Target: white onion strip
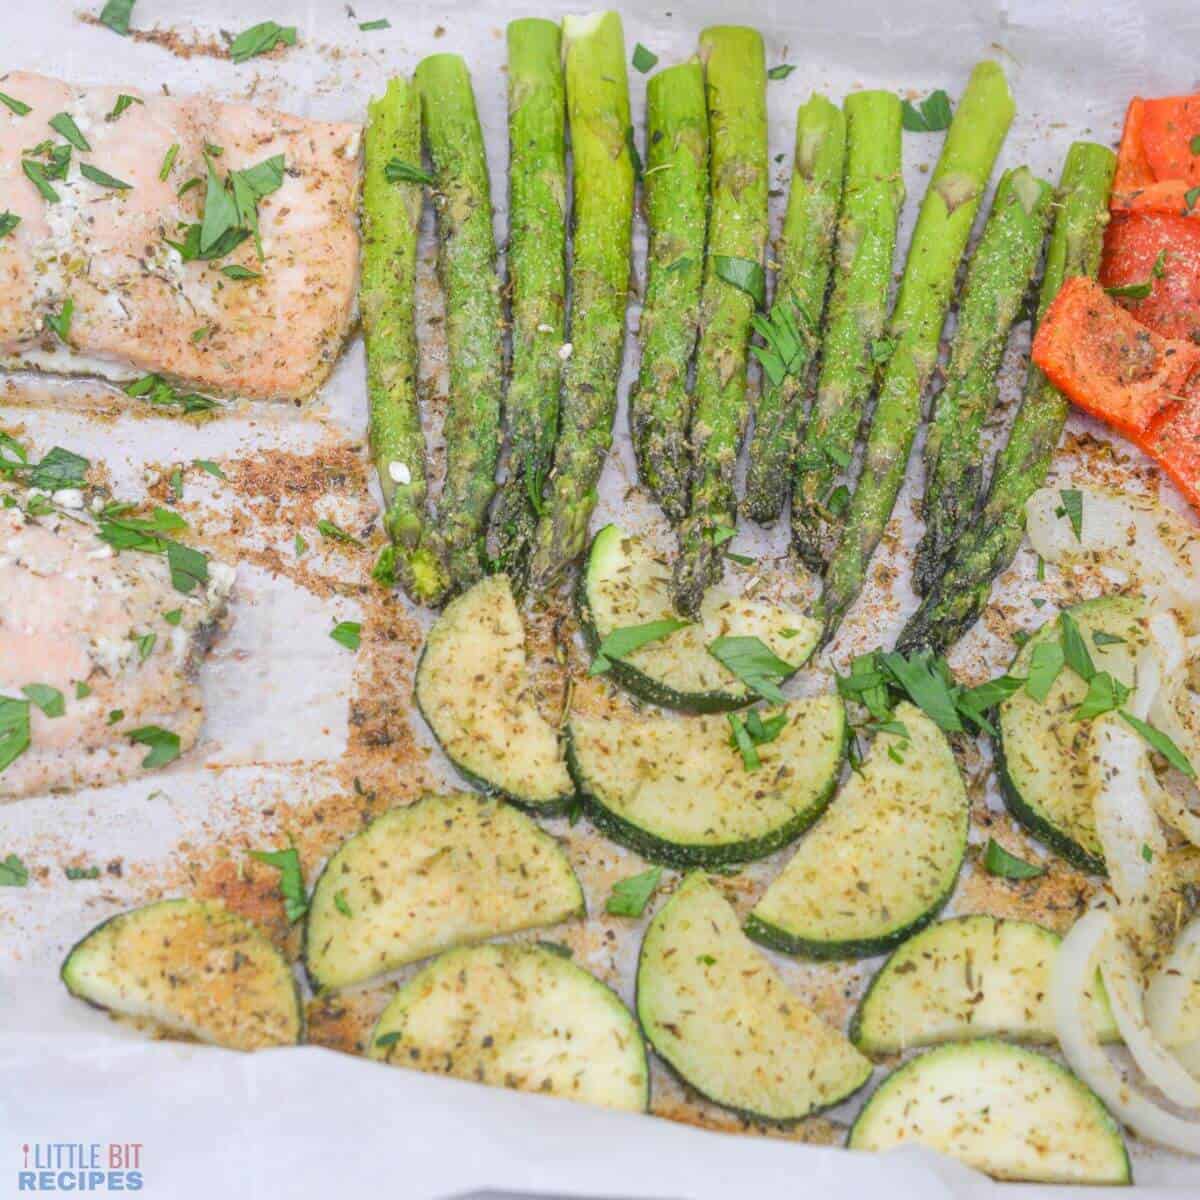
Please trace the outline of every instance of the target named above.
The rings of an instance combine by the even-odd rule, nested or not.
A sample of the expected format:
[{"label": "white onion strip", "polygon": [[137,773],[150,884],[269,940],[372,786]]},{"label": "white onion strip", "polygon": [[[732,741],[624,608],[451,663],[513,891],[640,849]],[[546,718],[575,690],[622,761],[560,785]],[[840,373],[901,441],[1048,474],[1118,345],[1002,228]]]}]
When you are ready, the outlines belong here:
[{"label": "white onion strip", "polygon": [[1200,1156],[1200,1123],[1177,1117],[1128,1084],[1097,1040],[1091,1020],[1097,961],[1115,927],[1111,914],[1096,909],[1079,920],[1065,938],[1051,968],[1051,1002],[1060,1043],[1068,1063],[1117,1116],[1141,1136],[1177,1151]]},{"label": "white onion strip", "polygon": [[1170,955],[1152,975],[1145,993],[1145,1012],[1149,1026],[1159,1040],[1174,1051],[1183,1044],[1194,1041],[1200,1033],[1200,916],[1190,921],[1180,934]]},{"label": "white onion strip", "polygon": [[1141,974],[1121,936],[1113,935],[1106,938],[1100,951],[1100,969],[1113,1014],[1127,1048],[1143,1074],[1170,1101],[1185,1108],[1200,1108],[1200,1084],[1159,1041],[1148,1025],[1143,1000]]}]

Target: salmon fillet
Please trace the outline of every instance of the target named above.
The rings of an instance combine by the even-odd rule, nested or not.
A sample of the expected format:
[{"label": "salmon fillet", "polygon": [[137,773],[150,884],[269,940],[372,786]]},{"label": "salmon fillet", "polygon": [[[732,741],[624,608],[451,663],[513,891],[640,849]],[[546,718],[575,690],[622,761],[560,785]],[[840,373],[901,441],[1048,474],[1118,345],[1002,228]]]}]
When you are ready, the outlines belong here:
[{"label": "salmon fillet", "polygon": [[[20,219],[0,241],[0,366],[129,379],[153,373],[197,391],[254,398],[295,399],[313,393],[330,373],[348,331],[357,282],[358,244],[356,213],[361,128],[356,124],[319,122],[204,96],[179,99],[114,87],[78,87],[37,75],[15,72],[0,76],[0,91],[31,111],[21,114],[0,103],[0,210]],[[201,222],[208,200],[206,150],[219,180],[282,155],[282,185],[257,201],[262,260],[252,236],[220,258],[187,262],[168,242],[184,243],[187,227]],[[52,202],[27,175],[27,162],[46,175],[58,147],[72,150],[65,177],[46,180],[58,200]],[[48,122],[65,112],[91,149],[84,151]],[[65,343],[48,323],[70,300],[74,309]],[[84,166],[130,186],[119,189],[83,176]],[[133,99],[110,119],[122,93]],[[234,278],[241,267],[262,277]]]},{"label": "salmon fillet", "polygon": [[[54,494],[63,510],[28,518],[19,507],[0,508],[0,724],[0,752],[4,751],[14,718],[23,717],[22,698],[28,695],[28,747],[0,770],[0,801],[121,781],[142,771],[156,744],[176,735],[180,754],[196,743],[203,720],[203,705],[195,674],[203,653],[223,619],[234,580],[233,568],[209,560],[207,582],[186,595],[174,588],[166,558],[129,549],[119,553],[97,536],[97,525],[83,514],[81,493],[71,490]],[[48,687],[60,694],[61,716],[43,712]]]}]

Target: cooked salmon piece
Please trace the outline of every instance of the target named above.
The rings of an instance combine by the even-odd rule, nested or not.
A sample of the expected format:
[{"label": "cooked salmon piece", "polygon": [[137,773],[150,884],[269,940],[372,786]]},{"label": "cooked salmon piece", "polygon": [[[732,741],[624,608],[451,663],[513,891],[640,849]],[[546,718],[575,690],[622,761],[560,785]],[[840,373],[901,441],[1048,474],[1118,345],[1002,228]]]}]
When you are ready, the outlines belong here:
[{"label": "cooked salmon piece", "polygon": [[[186,752],[196,743],[203,721],[203,703],[195,675],[205,650],[223,621],[234,580],[233,567],[208,560],[206,582],[185,595],[174,587],[165,557],[129,549],[118,553],[97,535],[98,526],[80,510],[81,494],[71,489],[54,496],[67,509],[28,518],[19,507],[0,508],[0,764],[0,801],[121,781]],[[26,715],[29,745],[13,758],[11,737],[23,738]]]},{"label": "cooked salmon piece", "polygon": [[[356,215],[361,129],[357,124],[320,122],[204,96],[178,99],[116,87],[79,87],[41,76],[15,72],[0,76],[0,91],[28,113],[0,103],[0,230],[12,226],[0,239],[0,365],[128,380],[155,373],[187,388],[213,394],[270,399],[298,399],[314,392],[329,375],[348,332],[357,282],[358,242]],[[256,198],[261,257],[253,235],[219,257],[188,260],[171,242],[186,246],[188,227],[202,224],[210,197],[209,165],[227,197],[234,195],[229,173],[245,171],[282,156],[277,189]],[[72,313],[64,340],[58,319],[69,300]]]}]

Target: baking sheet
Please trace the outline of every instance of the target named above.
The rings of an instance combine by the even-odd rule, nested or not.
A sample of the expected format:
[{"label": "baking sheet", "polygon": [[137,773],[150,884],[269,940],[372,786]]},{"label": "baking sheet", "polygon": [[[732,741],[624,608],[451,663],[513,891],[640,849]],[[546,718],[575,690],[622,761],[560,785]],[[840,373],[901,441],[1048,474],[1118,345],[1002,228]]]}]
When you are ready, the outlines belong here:
[{"label": "baking sheet", "polygon": [[[735,1138],[387,1069],[312,1047],[246,1057],[151,1041],[68,998],[56,975],[67,947],[106,916],[164,894],[220,895],[294,951],[270,870],[250,861],[246,850],[297,843],[310,884],[326,855],[370,814],[458,782],[410,706],[411,672],[429,616],[381,593],[366,577],[381,537],[364,442],[366,413],[361,342],[354,341],[321,396],[306,407],[233,404],[213,418],[178,419],[151,412],[99,385],[0,378],[0,424],[42,452],[58,443],[106,464],[114,492],[126,500],[161,496],[170,468],[202,457],[222,464],[227,482],[189,468],[180,509],[206,550],[240,564],[233,623],[203,669],[207,722],[201,745],[163,773],[130,784],[0,806],[0,856],[15,852],[32,870],[30,886],[0,892],[0,1193],[15,1185],[20,1145],[40,1141],[144,1141],[150,1195],[360,1194],[386,1183],[406,1196],[446,1195],[482,1187],[646,1196],[781,1195],[814,1184],[821,1196],[859,1195],[883,1182],[898,1195],[989,1195],[995,1185],[923,1152],[878,1159],[780,1143],[780,1136],[836,1145],[857,1106],[852,1102],[787,1134],[753,1127],[691,1097],[656,1064],[654,1112],[713,1129],[773,1135]],[[760,0],[729,10],[708,1],[623,12],[628,50],[641,40],[667,64],[688,57],[704,24],[737,18],[764,30],[770,63],[793,62],[798,70],[769,87],[772,156],[790,151],[795,107],[815,88],[837,98],[855,87],[885,87],[916,96],[941,85],[957,96],[976,58],[998,56],[1012,80],[1019,111],[999,166],[1024,163],[1055,179],[1068,142],[1082,136],[1113,143],[1128,96],[1194,89],[1200,14],[1182,3],[1096,3],[1043,0],[786,5]],[[38,70],[76,81],[213,91],[327,119],[361,119],[369,95],[431,51],[464,52],[473,72],[492,168],[499,238],[505,226],[504,24],[515,15],[557,15],[571,6],[397,3],[393,0],[312,0],[280,11],[276,0],[137,0],[131,39],[100,29],[70,0],[54,0],[7,17],[0,69]],[[588,892],[590,921],[545,931],[630,1000],[633,962],[644,924],[602,915],[610,884],[643,864],[581,823],[555,822]],[[902,564],[919,531],[909,501],[919,477],[919,451],[865,596],[830,653],[793,685],[800,692],[829,686],[828,668],[896,633],[912,603]],[[1011,654],[1013,629],[1030,628],[1095,584],[1055,575],[1038,585],[1024,555],[1000,586],[992,610],[951,659],[971,683],[998,672]],[[1087,881],[1054,858],[1045,877],[1025,884],[1001,883],[968,868],[950,909],[1027,915],[1064,929],[1088,897]],[[1152,492],[1158,485],[1145,461],[1122,446],[1114,453],[1095,426],[1074,418],[1057,475]],[[566,671],[581,675],[587,661],[561,601],[530,614],[531,652],[547,713],[558,713]],[[666,539],[654,510],[638,493],[623,404],[593,529],[609,519]],[[807,965],[772,956],[798,994],[842,1027],[873,964]],[[428,210],[420,284],[423,370],[435,464],[446,385]],[[1003,816],[983,742],[966,745],[959,760],[972,786],[974,844],[994,835],[1025,858],[1046,857]],[[774,595],[812,596],[813,584],[788,566],[785,535],[744,525],[733,547],[767,565],[750,573],[731,566],[733,582]],[[309,1006],[310,1036],[325,1047],[354,1049],[391,992],[385,985]],[[237,67],[222,56],[223,35],[268,18],[299,25],[300,46]],[[1130,1142],[1141,1185],[1200,1189],[1200,1168]],[[906,134],[905,246],[940,138]],[[749,908],[790,850],[722,882],[740,912]],[[353,656],[326,636],[336,620],[363,620],[363,650]],[[600,680],[579,683],[575,703],[590,707],[625,704]],[[363,537],[363,548],[328,543],[315,530],[322,516]],[[1014,339],[1003,399],[1017,399],[1026,332]],[[771,204],[777,230],[787,184],[785,157]],[[67,881],[65,866],[100,866],[99,880]],[[640,125],[646,78],[631,71],[634,110]],[[643,271],[644,229],[639,220],[634,274]],[[392,29],[362,33],[357,23],[383,17]],[[621,394],[632,380],[632,336]]]}]

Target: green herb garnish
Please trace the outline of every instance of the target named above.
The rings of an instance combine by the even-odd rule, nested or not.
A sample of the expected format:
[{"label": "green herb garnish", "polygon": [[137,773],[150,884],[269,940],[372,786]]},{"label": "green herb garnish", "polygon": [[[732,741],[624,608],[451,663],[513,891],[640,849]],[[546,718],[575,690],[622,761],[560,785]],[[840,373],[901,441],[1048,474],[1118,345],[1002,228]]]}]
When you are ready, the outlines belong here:
[{"label": "green herb garnish", "polygon": [[632,64],[636,70],[644,74],[651,70],[659,62],[659,57],[639,42],[635,46],[632,58]]},{"label": "green herb garnish", "polygon": [[129,31],[129,25],[132,13],[136,0],[107,0],[100,14],[100,22],[121,36],[126,36]]},{"label": "green herb garnish", "polygon": [[237,64],[242,64],[254,57],[268,52],[280,45],[296,45],[297,31],[295,26],[282,26],[274,21],[266,21],[255,25],[238,35],[229,46],[230,57]]},{"label": "green herb garnish", "polygon": [[44,684],[29,684],[21,688],[22,694],[48,718],[59,718],[65,714],[65,700],[61,691],[51,686]]},{"label": "green herb garnish", "polygon": [[606,912],[612,915],[637,918],[642,915],[649,900],[658,886],[662,872],[661,866],[656,866],[645,871],[617,882],[614,886],[606,904]]},{"label": "green herb garnish", "polygon": [[783,704],[785,698],[777,685],[794,673],[795,667],[781,659],[759,638],[751,636],[726,636],[715,639],[708,647],[708,652],[755,693],[770,701]]},{"label": "green herb garnish", "polygon": [[648,643],[659,640],[688,625],[688,621],[675,618],[666,618],[642,624],[614,629],[603,638],[589,669],[589,674],[594,676],[607,672],[611,667],[613,659],[622,659]]},{"label": "green herb garnish", "polygon": [[905,130],[911,132],[939,132],[948,129],[952,121],[952,106],[947,93],[942,89],[937,89],[917,105],[913,105],[910,101],[904,100],[902,104],[902,125]]},{"label": "green herb garnish", "polygon": [[344,621],[335,625],[331,630],[329,635],[335,642],[352,651],[356,651],[360,648],[361,636],[361,622]]},{"label": "green herb garnish", "polygon": [[293,924],[308,911],[308,900],[298,853],[294,846],[284,850],[270,851],[251,851],[251,858],[280,870],[279,892],[284,902],[286,919]]},{"label": "green herb garnish", "polygon": [[65,111],[58,113],[49,120],[48,125],[61,135],[64,139],[78,150],[84,152],[89,152],[91,148],[90,144],[80,130],[71,115]]},{"label": "green herb garnish", "polygon": [[746,293],[754,300],[756,307],[761,308],[765,302],[766,284],[765,274],[761,263],[745,258],[723,255],[713,255],[714,270],[718,278]]},{"label": "green herb garnish", "polygon": [[990,874],[997,877],[1016,880],[1024,880],[1034,878],[1044,874],[1046,868],[1031,864],[1011,854],[993,839],[989,838],[983,860],[984,869]]},{"label": "green herb garnish", "polygon": [[92,182],[103,187],[119,191],[128,190],[133,186],[87,163],[81,163],[79,168],[82,176]]},{"label": "green herb garnish", "polygon": [[149,725],[137,728],[126,735],[133,743],[147,746],[150,751],[142,763],[143,769],[155,769],[166,765],[180,757],[181,747],[179,735],[156,725]]}]

